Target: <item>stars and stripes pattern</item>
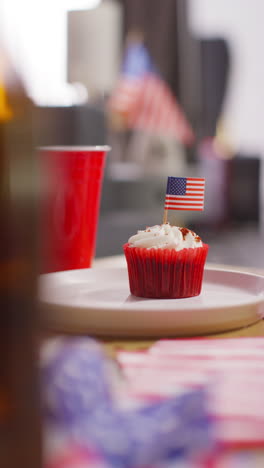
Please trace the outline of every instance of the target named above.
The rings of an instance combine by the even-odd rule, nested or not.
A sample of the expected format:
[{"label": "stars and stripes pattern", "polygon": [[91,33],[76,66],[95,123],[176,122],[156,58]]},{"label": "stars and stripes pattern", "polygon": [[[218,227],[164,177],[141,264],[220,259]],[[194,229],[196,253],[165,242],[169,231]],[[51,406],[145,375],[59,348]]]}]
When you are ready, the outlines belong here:
[{"label": "stars and stripes pattern", "polygon": [[[213,450],[212,423],[207,406],[207,393],[204,388],[193,389],[181,395],[175,395],[132,408],[126,408],[128,393],[124,379],[116,365],[105,355],[103,347],[90,338],[69,338],[52,340],[45,344],[41,351],[41,359],[42,405],[44,421],[45,468],[94,468],[133,467],[166,468],[180,466],[202,468],[204,464],[196,464],[194,458],[201,459]],[[194,465],[187,463],[193,461]]]},{"label": "stars and stripes pattern", "polygon": [[129,128],[147,131],[151,133],[174,137],[183,144],[191,144],[194,139],[193,132],[174,96],[164,81],[157,76],[147,73],[144,77],[132,79],[128,77],[122,77],[116,89],[109,102],[109,108],[122,114],[126,120],[126,123]]},{"label": "stars and stripes pattern", "polygon": [[191,144],[194,140],[194,133],[174,95],[167,84],[157,72],[153,65],[147,50],[143,45],[132,45],[127,51],[122,69],[120,78],[108,102],[108,108],[110,112],[116,112],[122,116],[128,128],[133,129],[141,130],[160,135],[174,137],[183,144]]},{"label": "stars and stripes pattern", "polygon": [[162,340],[157,342],[147,351],[134,352],[124,351],[119,351],[117,358],[129,385],[131,405],[135,405],[137,401],[141,404],[147,401],[154,401],[175,394],[179,395],[190,390],[206,387],[208,391],[208,406],[211,414],[215,421],[215,436],[222,446],[231,447],[241,447],[264,446],[264,408],[262,403],[264,388],[264,363],[263,359],[264,347],[264,337],[259,337],[255,338],[199,339]]},{"label": "stars and stripes pattern", "polygon": [[165,201],[164,210],[189,210],[202,211],[204,208],[204,201],[205,179],[201,178],[194,178],[186,177],[188,178],[178,177],[168,177],[167,187]]}]

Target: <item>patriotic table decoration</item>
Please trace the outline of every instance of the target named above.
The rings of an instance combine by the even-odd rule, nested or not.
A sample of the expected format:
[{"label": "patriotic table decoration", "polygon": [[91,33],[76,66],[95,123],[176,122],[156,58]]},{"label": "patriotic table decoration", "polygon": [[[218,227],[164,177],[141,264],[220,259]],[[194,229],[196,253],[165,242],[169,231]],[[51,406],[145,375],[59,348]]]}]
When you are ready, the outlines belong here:
[{"label": "patriotic table decoration", "polygon": [[203,178],[177,177],[168,177],[164,209],[164,216],[163,223],[167,223],[167,214],[168,210],[181,210],[202,211],[204,208],[204,201],[205,179]]},{"label": "patriotic table decoration", "polygon": [[154,401],[166,396],[179,395],[189,390],[198,389],[206,385],[208,390],[208,406],[210,413],[215,418],[215,436],[221,446],[228,448],[241,448],[264,447],[264,411],[262,402],[264,389],[264,338],[239,338],[237,339],[220,339],[216,340],[200,339],[159,340],[148,352],[122,352],[118,353],[118,359],[129,384],[130,392],[127,404],[140,405],[149,400]]},{"label": "patriotic table decoration", "polygon": [[106,358],[100,346],[91,339],[72,339],[68,338],[46,348],[42,354],[41,376],[43,383],[42,399],[44,418],[45,459],[47,468],[64,468],[63,462],[67,468],[98,468],[166,468],[173,460],[174,466],[180,461],[184,462],[186,467],[193,466],[189,462],[194,459],[201,460],[203,456],[213,449],[212,430],[212,418],[208,416],[206,387],[191,389],[179,396],[164,397],[158,401],[147,401],[142,405],[132,408],[124,407],[114,395],[112,361]]},{"label": "patriotic table decoration", "polygon": [[95,340],[84,338],[66,338],[66,339],[55,341],[43,348],[42,355],[41,377],[42,389],[45,405],[45,414],[52,419],[68,422],[73,420],[84,414],[89,414],[96,405],[108,404],[112,401],[113,395],[111,388],[114,375],[111,362],[105,359],[101,346]]},{"label": "patriotic table decoration", "polygon": [[166,192],[165,205],[165,209],[180,210],[191,210],[202,211],[204,207],[204,199],[205,179],[201,178],[179,177],[168,177],[167,188]]}]

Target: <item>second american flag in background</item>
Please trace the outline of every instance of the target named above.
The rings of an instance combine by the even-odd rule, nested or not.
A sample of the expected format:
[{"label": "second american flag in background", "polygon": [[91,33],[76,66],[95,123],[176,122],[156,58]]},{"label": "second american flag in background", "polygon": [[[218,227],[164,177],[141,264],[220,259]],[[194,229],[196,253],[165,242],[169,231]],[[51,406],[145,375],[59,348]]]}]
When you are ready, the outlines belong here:
[{"label": "second american flag in background", "polygon": [[194,139],[194,133],[181,107],[166,81],[162,77],[154,65],[147,49],[145,45],[139,41],[131,41],[125,51],[120,77],[108,101],[108,110],[112,116],[115,114],[122,116],[122,120],[125,126],[130,129],[142,131],[151,134],[165,136],[173,138],[185,145],[189,145],[193,143]]}]

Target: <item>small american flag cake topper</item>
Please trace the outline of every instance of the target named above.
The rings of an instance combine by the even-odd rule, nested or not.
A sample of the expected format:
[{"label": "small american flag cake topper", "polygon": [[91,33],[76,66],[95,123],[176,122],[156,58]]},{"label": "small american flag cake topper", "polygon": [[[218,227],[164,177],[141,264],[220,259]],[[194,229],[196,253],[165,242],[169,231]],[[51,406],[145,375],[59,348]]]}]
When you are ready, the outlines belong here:
[{"label": "small american flag cake topper", "polygon": [[167,210],[189,210],[202,211],[204,208],[204,200],[205,178],[200,178],[168,177],[167,187],[164,207],[165,211],[164,220],[167,221],[167,216],[166,214]]}]

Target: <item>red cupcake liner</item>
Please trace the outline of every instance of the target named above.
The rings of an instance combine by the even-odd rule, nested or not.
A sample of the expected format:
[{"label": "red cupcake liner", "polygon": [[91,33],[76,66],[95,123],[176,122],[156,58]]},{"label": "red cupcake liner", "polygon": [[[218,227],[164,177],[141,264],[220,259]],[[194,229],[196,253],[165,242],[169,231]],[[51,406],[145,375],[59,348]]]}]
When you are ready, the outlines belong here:
[{"label": "red cupcake liner", "polygon": [[202,286],[204,267],[209,247],[207,244],[197,248],[187,248],[177,251],[172,249],[150,248],[132,247],[127,243],[123,247],[127,263],[130,288],[131,294],[139,297],[156,298],[182,298],[196,296],[200,294]]}]

